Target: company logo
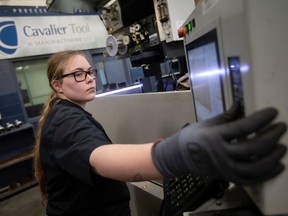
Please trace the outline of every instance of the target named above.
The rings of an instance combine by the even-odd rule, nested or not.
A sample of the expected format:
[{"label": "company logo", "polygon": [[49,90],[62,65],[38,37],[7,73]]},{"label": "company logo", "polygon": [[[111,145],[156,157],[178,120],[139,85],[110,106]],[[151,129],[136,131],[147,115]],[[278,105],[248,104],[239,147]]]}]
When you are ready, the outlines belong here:
[{"label": "company logo", "polygon": [[15,53],[17,49],[18,45],[18,41],[16,28],[15,23],[14,21],[2,21],[4,22],[0,22],[0,52],[6,54],[10,55]]}]

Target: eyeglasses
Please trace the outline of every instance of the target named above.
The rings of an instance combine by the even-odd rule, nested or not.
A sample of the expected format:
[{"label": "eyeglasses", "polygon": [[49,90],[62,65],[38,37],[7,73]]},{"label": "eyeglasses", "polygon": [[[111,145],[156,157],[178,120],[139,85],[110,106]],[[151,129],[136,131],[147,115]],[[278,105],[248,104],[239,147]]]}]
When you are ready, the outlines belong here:
[{"label": "eyeglasses", "polygon": [[95,79],[97,78],[97,70],[93,68],[89,69],[88,71],[80,70],[70,73],[66,74],[63,74],[61,78],[64,78],[68,76],[73,75],[76,82],[82,82],[86,80],[87,76],[87,74]]}]

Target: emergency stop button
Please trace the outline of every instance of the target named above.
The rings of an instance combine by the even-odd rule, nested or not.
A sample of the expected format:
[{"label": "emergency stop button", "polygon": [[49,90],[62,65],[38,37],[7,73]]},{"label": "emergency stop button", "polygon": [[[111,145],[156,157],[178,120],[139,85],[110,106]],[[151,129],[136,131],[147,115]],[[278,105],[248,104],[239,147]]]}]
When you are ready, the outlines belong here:
[{"label": "emergency stop button", "polygon": [[185,28],[187,27],[180,27],[178,30],[178,37],[181,38],[186,36],[187,29]]}]

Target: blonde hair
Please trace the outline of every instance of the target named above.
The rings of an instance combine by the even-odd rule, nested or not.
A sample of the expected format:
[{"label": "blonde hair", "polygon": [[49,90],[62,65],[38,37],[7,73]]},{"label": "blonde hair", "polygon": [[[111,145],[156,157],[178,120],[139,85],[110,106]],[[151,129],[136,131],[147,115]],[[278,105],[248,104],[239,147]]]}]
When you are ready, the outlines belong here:
[{"label": "blonde hair", "polygon": [[41,143],[40,142],[42,131],[43,125],[48,114],[53,107],[60,101],[60,97],[58,97],[57,92],[53,88],[52,84],[51,84],[53,80],[61,80],[63,72],[66,67],[69,60],[73,57],[77,55],[81,55],[85,57],[85,56],[82,52],[78,51],[70,50],[54,53],[48,60],[47,73],[49,84],[53,92],[49,95],[48,100],[44,107],[38,123],[38,125],[34,150],[34,167],[35,177],[39,185],[40,190],[43,204],[46,204],[48,198],[45,189],[45,182],[46,184],[45,174],[41,166],[40,158],[40,154],[39,152]]}]

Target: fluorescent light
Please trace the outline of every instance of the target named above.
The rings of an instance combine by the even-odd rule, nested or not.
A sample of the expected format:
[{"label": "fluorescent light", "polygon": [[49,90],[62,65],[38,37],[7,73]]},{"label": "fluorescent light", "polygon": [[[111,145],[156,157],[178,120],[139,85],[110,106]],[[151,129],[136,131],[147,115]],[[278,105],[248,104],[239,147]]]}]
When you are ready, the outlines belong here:
[{"label": "fluorescent light", "polygon": [[103,93],[99,94],[98,95],[97,93],[95,97],[101,97],[109,95],[112,95],[118,93],[127,91],[135,89],[140,88],[144,85],[142,84],[137,84],[139,85],[135,85],[119,89]]}]

